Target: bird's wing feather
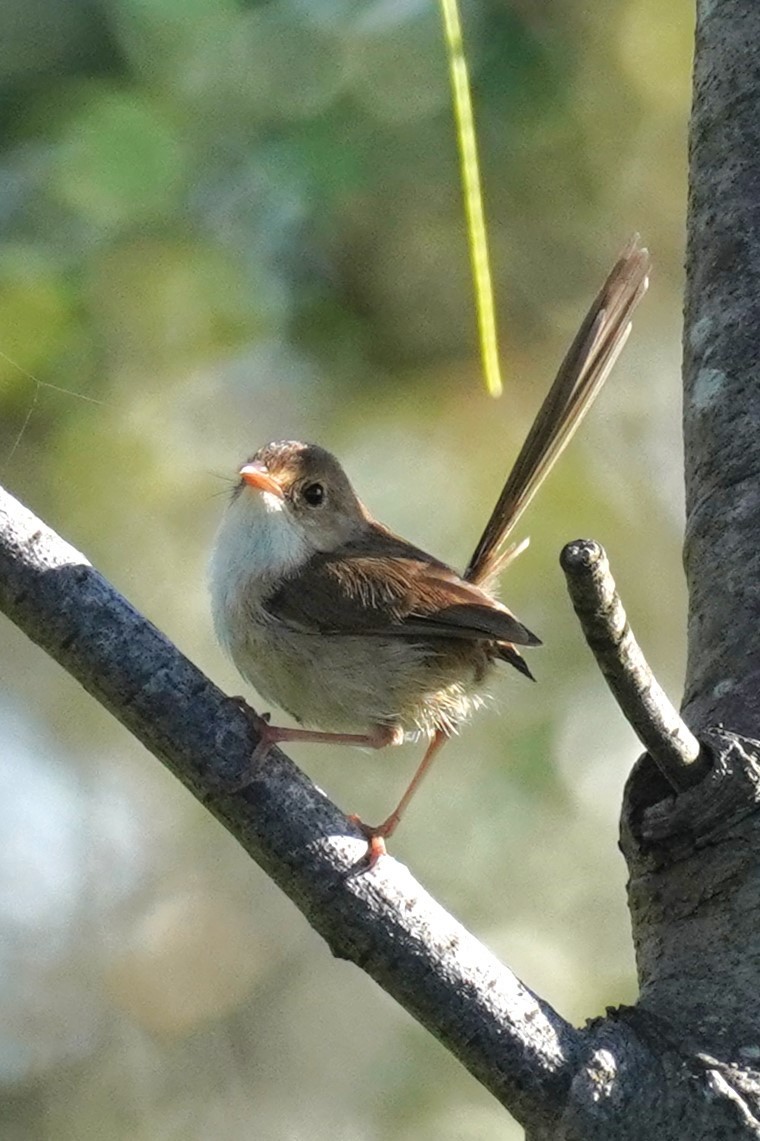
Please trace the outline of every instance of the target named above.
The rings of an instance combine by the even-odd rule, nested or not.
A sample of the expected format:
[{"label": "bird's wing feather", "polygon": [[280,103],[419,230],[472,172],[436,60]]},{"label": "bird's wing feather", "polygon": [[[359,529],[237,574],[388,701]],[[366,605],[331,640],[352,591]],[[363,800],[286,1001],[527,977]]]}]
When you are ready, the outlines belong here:
[{"label": "bird's wing feather", "polygon": [[298,575],[281,582],[263,604],[268,613],[291,628],[308,634],[391,635],[414,639],[458,638],[534,646],[540,641],[503,606],[473,584],[467,583],[453,570],[375,525],[370,546],[364,539],[335,553],[316,553]]}]

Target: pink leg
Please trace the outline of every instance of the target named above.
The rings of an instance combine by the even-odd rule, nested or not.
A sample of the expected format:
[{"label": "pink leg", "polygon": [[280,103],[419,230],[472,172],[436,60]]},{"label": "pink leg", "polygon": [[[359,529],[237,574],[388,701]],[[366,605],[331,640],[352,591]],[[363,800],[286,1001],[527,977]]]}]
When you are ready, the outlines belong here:
[{"label": "pink leg", "polygon": [[251,770],[241,781],[237,783],[232,791],[239,791],[252,782],[254,770],[266,757],[273,746],[279,743],[288,741],[359,746],[367,748],[378,749],[395,744],[400,744],[403,740],[403,730],[398,726],[376,725],[368,734],[341,734],[278,726],[274,726],[269,723],[269,714],[259,715],[248,705],[242,697],[229,698],[245,712],[252,724],[259,739],[251,756]]},{"label": "pink leg", "polygon": [[398,728],[378,725],[368,734],[342,734],[270,725],[266,719],[257,716],[255,726],[260,738],[252,756],[252,764],[260,762],[274,745],[283,742],[302,742],[358,746],[376,749],[399,743],[403,740],[403,732]]},{"label": "pink leg", "polygon": [[[377,725],[368,734],[342,734],[270,725],[268,714],[259,715],[249,707],[243,698],[235,697],[230,699],[240,706],[249,717],[259,738],[251,758],[251,774],[237,785],[234,791],[246,787],[253,778],[253,769],[264,760],[267,754],[275,744],[288,741],[358,746],[375,749],[402,743],[405,736],[400,726]],[[394,832],[419,785],[449,735],[441,728],[435,732],[419,765],[394,811],[378,826],[367,825],[355,814],[347,818],[359,828],[368,840],[367,852],[360,862],[349,872],[349,876],[356,876],[371,870],[386,851],[385,840]]]},{"label": "pink leg", "polygon": [[351,871],[350,876],[359,875],[372,869],[382,854],[386,853],[385,841],[396,829],[404,812],[439,751],[448,739],[448,734],[440,729],[435,732],[421,761],[401,799],[394,810],[383,823],[377,826],[366,825],[358,816],[352,816],[348,818],[359,827],[369,841],[367,852],[360,863]]}]

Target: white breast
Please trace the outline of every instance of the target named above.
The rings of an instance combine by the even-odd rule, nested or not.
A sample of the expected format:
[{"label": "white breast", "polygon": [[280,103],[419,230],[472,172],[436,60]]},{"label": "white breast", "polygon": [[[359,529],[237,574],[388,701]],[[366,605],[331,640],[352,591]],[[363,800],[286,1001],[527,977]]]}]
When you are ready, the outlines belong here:
[{"label": "white breast", "polygon": [[244,488],[229,505],[218,530],[210,562],[209,579],[213,617],[216,634],[224,648],[235,658],[235,642],[240,638],[241,606],[244,597],[248,621],[255,617],[256,604],[272,590],[273,583],[307,560],[312,552],[302,529],[295,525],[282,500],[271,494]]}]

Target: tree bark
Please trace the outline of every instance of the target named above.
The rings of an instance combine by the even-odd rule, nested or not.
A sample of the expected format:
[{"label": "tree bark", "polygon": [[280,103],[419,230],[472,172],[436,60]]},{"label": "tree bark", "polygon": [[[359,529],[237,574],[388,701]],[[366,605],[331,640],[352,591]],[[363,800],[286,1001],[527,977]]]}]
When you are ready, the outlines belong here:
[{"label": "tree bark", "polygon": [[698,7],[690,145],[686,308],[684,336],[684,421],[686,497],[685,565],[689,591],[688,658],[682,714],[714,760],[710,772],[696,787],[674,796],[647,756],[636,765],[626,787],[620,842],[630,870],[629,900],[641,991],[635,1011],[623,1013],[626,1042],[635,1037],[663,1067],[635,1091],[625,1117],[643,1113],[643,1121],[606,1132],[579,1131],[566,1136],[698,1138],[760,1136],[760,927],[758,923],[760,828],[758,812],[760,711],[760,651],[756,637],[760,596],[760,492],[757,429],[760,419],[757,332],[760,316],[760,8],[750,0],[700,0]]},{"label": "tree bark", "polygon": [[337,956],[355,961],[459,1057],[465,1066],[520,1118],[544,1117],[544,1106],[561,1105],[584,1037],[502,965],[422,889],[403,866],[387,856],[366,876],[348,876],[366,850],[366,840],[286,756],[274,748],[241,791],[241,776],[248,775],[256,737],[239,700],[230,700],[102,578],[84,557],[0,488],[0,609],[76,678],[196,795],[297,905]]}]

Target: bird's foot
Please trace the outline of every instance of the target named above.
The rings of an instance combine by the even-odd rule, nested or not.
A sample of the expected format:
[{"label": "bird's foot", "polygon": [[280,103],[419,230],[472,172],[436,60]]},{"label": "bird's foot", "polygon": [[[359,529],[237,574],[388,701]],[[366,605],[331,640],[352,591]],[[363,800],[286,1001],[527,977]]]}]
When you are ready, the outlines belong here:
[{"label": "bird's foot", "polygon": [[230,782],[227,790],[231,793],[236,793],[248,787],[253,781],[256,768],[264,760],[275,743],[280,739],[277,733],[277,727],[270,726],[271,714],[267,712],[259,714],[250,706],[242,696],[232,696],[228,699],[242,712],[246,715],[258,740],[251,754],[249,766],[244,775],[234,782]]},{"label": "bird's foot", "polygon": [[367,849],[364,855],[348,872],[346,878],[354,878],[365,874],[373,869],[382,855],[388,854],[385,841],[395,829],[399,821],[399,817],[394,813],[378,826],[372,826],[364,823],[358,815],[353,814],[348,816],[349,821],[359,829],[368,841]]},{"label": "bird's foot", "polygon": [[243,696],[239,695],[232,695],[227,697],[227,700],[238,708],[240,712],[244,713],[256,728],[259,722],[263,721],[268,723],[271,718],[271,714],[267,712],[259,714],[254,710]]}]

